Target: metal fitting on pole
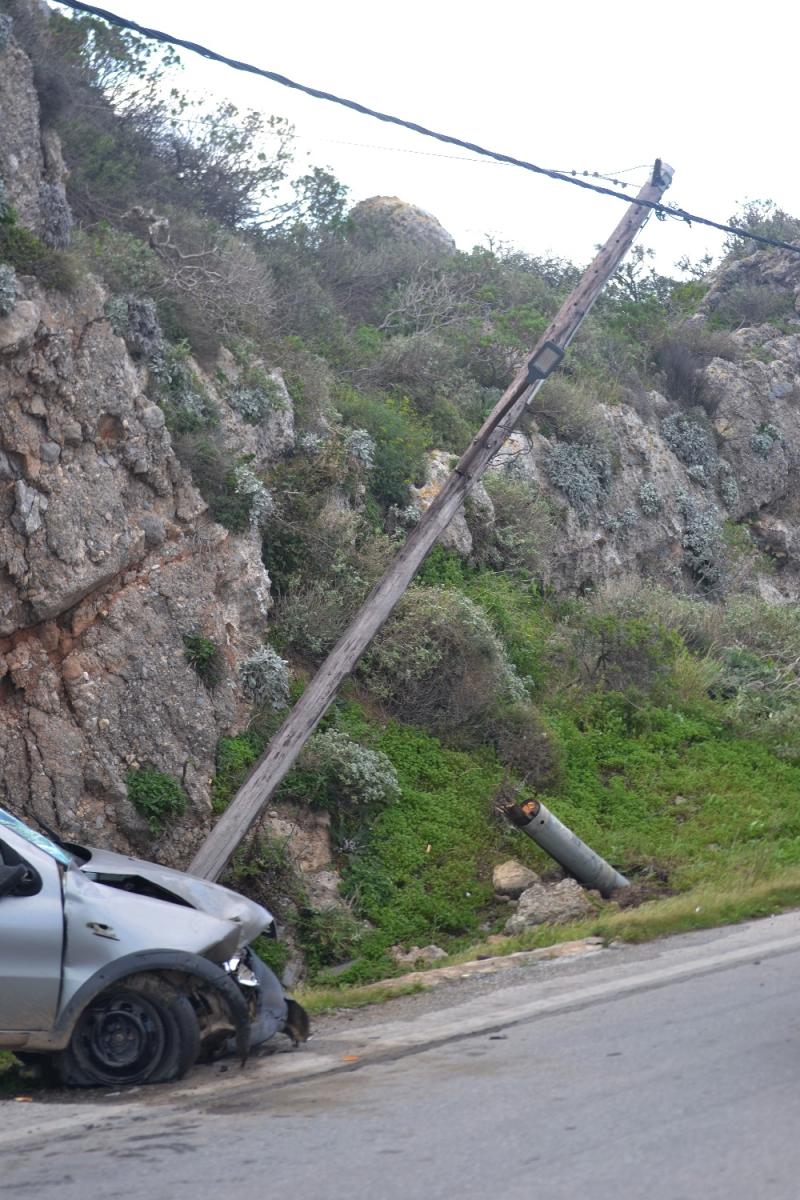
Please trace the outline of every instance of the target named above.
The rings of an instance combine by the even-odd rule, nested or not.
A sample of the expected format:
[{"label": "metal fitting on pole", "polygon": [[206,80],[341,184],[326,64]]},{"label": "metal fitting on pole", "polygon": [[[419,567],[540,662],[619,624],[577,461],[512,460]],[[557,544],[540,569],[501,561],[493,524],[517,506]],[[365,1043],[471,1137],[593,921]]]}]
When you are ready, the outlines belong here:
[{"label": "metal fitting on pole", "polygon": [[521,805],[513,804],[505,805],[502,810],[510,822],[531,838],[585,888],[598,891],[605,899],[618,889],[630,886],[629,881],[619,872],[588,846],[556,817],[540,801],[530,800]]}]

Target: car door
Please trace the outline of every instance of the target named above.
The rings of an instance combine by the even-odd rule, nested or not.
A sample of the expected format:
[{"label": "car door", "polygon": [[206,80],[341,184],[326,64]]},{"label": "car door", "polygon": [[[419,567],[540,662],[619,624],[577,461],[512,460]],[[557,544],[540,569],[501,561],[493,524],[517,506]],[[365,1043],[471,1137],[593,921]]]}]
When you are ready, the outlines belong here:
[{"label": "car door", "polygon": [[49,1030],[54,1022],[60,994],[64,928],[61,875],[62,867],[56,858],[3,824],[0,819],[0,854],[5,868],[23,864],[30,870],[24,885],[15,892],[0,895],[0,1031]]}]

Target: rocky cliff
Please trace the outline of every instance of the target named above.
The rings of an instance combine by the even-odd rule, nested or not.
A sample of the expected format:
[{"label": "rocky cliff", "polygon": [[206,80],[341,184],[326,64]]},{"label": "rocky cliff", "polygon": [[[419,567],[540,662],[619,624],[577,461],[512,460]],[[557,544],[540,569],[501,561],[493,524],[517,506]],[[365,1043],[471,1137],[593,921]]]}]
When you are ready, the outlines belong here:
[{"label": "rocky cliff", "polygon": [[[189,475],[176,459],[161,408],[147,397],[148,368],[134,361],[106,314],[107,293],[89,277],[67,296],[17,275],[15,301],[0,322],[0,791],[19,808],[77,838],[135,846],[147,834],[145,821],[127,799],[126,774],[147,764],[181,780],[191,807],[161,850],[168,858],[184,860],[208,823],[215,748],[219,735],[241,726],[245,710],[237,675],[238,663],[260,645],[271,599],[256,530],[233,535],[212,521]],[[0,78],[0,173],[20,225],[46,234],[40,201],[57,182],[48,179],[49,163],[61,161],[54,133],[40,136],[37,98],[28,59],[13,45],[7,49]],[[291,413],[287,406],[279,427],[252,429],[227,407],[226,428],[259,466],[274,448],[292,442]],[[185,637],[203,635],[224,649],[219,683],[207,689],[187,662]]]}]

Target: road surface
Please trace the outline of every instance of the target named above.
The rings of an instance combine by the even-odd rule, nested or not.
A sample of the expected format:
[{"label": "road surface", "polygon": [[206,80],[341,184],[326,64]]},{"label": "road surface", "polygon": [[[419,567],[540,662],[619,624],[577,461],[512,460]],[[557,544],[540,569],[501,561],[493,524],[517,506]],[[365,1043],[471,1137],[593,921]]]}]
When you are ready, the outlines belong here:
[{"label": "road surface", "polygon": [[0,1104],[0,1178],[3,1196],[91,1200],[114,1195],[130,1200],[210,1200],[285,1197],[295,1200],[532,1200],[798,1200],[800,1188],[800,914],[793,913],[740,927],[597,952],[584,960],[545,964],[395,1002],[378,1010],[333,1018],[303,1051],[266,1056],[241,1073],[235,1065],[198,1070],[181,1085],[120,1095],[88,1094],[66,1101]]}]

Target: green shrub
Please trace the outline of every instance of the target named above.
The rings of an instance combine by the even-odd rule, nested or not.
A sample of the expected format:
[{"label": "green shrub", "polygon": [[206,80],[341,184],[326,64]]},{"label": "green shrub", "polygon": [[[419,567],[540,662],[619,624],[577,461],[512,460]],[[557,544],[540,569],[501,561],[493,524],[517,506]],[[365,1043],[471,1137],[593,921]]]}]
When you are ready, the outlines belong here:
[{"label": "green shrub", "polygon": [[219,648],[215,642],[201,634],[184,635],[184,653],[186,660],[207,687],[212,688],[219,683],[222,672],[222,658]]},{"label": "green shrub", "polygon": [[349,388],[340,388],[335,395],[335,402],[347,424],[365,430],[375,442],[374,464],[367,484],[380,505],[386,507],[394,504],[402,506],[407,502],[409,485],[422,481],[425,469],[425,453],[430,445],[429,433],[407,402],[386,398],[374,400]]},{"label": "green shrub", "polygon": [[471,526],[473,537],[473,553],[477,561],[493,569],[507,571],[527,577],[545,578],[548,574],[549,563],[555,550],[557,531],[551,507],[536,487],[527,481],[512,477],[500,472],[492,471],[485,478],[485,486],[494,508],[494,521],[488,526]]},{"label": "green shrub", "polygon": [[187,805],[187,796],[176,779],[151,767],[144,767],[139,769],[129,771],[126,777],[128,796],[136,809],[146,820],[151,834],[156,837],[163,833],[168,825],[184,813]]},{"label": "green shrub", "polygon": [[684,525],[682,540],[684,564],[704,591],[714,591],[720,588],[724,579],[723,552],[721,537],[721,529],[716,508],[712,507],[703,508],[692,496],[683,493],[677,498]]},{"label": "green shrub", "polygon": [[18,223],[13,209],[7,208],[0,218],[0,262],[6,263],[20,275],[34,275],[44,287],[68,293],[74,290],[80,281],[80,275],[74,259],[61,250],[51,248],[42,239]]},{"label": "green shrub", "polygon": [[325,967],[340,963],[356,953],[364,931],[362,926],[347,908],[335,907],[321,911],[311,908],[302,908],[296,928],[298,939],[303,949],[309,974],[313,978]]},{"label": "green shrub", "polygon": [[549,379],[535,395],[529,407],[530,413],[535,416],[540,429],[545,436],[571,442],[590,442],[597,429],[598,418],[595,399],[585,392],[579,380],[562,374],[556,374]]},{"label": "green shrub", "polygon": [[244,781],[250,769],[255,763],[265,748],[265,741],[254,732],[250,731],[233,737],[223,736],[218,741],[216,755],[216,770],[211,789],[212,807],[215,813],[223,812],[233,796]]},{"label": "green shrub", "polygon": [[214,428],[218,423],[218,414],[213,403],[205,391],[196,373],[188,363],[189,347],[186,343],[175,344],[163,342],[150,360],[151,390],[164,411],[168,429],[178,434],[195,433],[203,429]]},{"label": "green shrub", "polygon": [[793,296],[787,288],[758,282],[738,284],[725,291],[717,298],[712,311],[712,321],[715,327],[730,329],[763,324],[793,315]]},{"label": "green shrub", "polygon": [[561,748],[555,731],[530,703],[520,702],[501,706],[487,716],[485,728],[485,740],[494,750],[501,765],[523,781],[528,786],[540,791],[553,789],[560,777],[562,766]]},{"label": "green shrub", "polygon": [[646,480],[641,484],[638,494],[639,505],[644,516],[648,518],[652,518],[658,515],[661,511],[663,507],[663,501],[652,481]]},{"label": "green shrub", "polygon": [[229,402],[248,424],[258,425],[271,413],[281,410],[285,404],[281,390],[276,380],[257,368],[251,368],[245,375],[244,379],[229,394]]},{"label": "green shrub", "polygon": [[[173,434],[173,446],[178,459],[190,471],[194,484],[207,504],[211,517],[232,532],[239,533],[249,529],[260,530],[274,510],[274,500],[270,491],[252,468],[247,457],[234,462],[225,448],[223,439],[215,429],[195,429],[193,420],[187,420],[185,411],[178,424],[192,426]],[[175,418],[175,411],[162,402],[169,425]]]},{"label": "green shrub", "polygon": [[376,813],[399,798],[399,788],[396,772],[386,755],[355,740],[346,730],[333,727],[316,733],[304,749],[297,764],[281,787],[281,798],[323,809],[332,814],[334,838],[341,843],[361,836],[364,827],[374,819]]},{"label": "green shrub", "polygon": [[761,457],[768,458],[774,445],[782,442],[783,438],[779,429],[773,424],[765,423],[751,436],[750,443],[752,450]]},{"label": "green shrub", "polygon": [[[800,241],[800,221],[780,208],[771,200],[749,201],[729,219],[728,223],[763,236],[790,242]],[[728,257],[735,260],[755,253],[755,244],[751,241],[732,234],[727,237],[724,248]]]},{"label": "green shrub", "polygon": [[161,302],[165,297],[167,284],[162,265],[152,249],[142,238],[113,226],[107,221],[101,221],[91,232],[80,234],[76,240],[76,247],[89,264],[91,270],[102,278],[113,293],[124,295],[158,297]]},{"label": "green shrub", "polygon": [[602,688],[609,691],[650,694],[659,682],[666,680],[682,644],[681,638],[655,615],[645,610],[636,596],[624,594],[620,596],[600,596],[576,608],[570,618],[558,626],[552,651],[560,686],[567,685],[571,671],[576,670],[585,689]]},{"label": "green shrub", "polygon": [[413,586],[402,598],[395,611],[361,661],[359,674],[371,691],[397,715],[436,731],[471,728],[493,704],[522,699],[526,692],[489,622],[474,602],[456,590]]},{"label": "green shrub", "polygon": [[133,357],[141,359],[151,359],[162,352],[163,337],[154,302],[146,297],[142,298],[131,295],[117,295],[109,299],[105,306],[105,311],[114,333],[123,338],[129,351]]}]

